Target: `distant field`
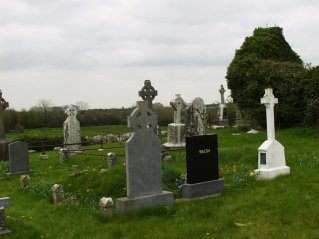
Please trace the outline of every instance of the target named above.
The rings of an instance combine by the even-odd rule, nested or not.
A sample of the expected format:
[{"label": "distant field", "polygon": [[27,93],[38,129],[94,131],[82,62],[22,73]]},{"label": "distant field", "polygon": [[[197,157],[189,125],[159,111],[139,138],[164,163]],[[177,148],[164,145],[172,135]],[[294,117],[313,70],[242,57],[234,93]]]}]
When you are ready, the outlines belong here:
[{"label": "distant field", "polygon": [[[220,175],[225,179],[225,191],[221,196],[189,201],[177,201],[173,206],[161,206],[141,210],[128,215],[119,215],[114,212],[113,218],[103,218],[99,213],[98,200],[104,196],[112,196],[113,200],[126,195],[125,162],[125,154],[124,143],[104,145],[109,149],[97,152],[98,145],[86,147],[88,155],[76,155],[62,165],[57,151],[48,151],[49,160],[39,160],[40,152],[30,154],[30,167],[34,172],[31,176],[29,190],[20,189],[19,177],[4,177],[7,167],[6,163],[0,163],[0,197],[9,196],[12,200],[12,206],[7,209],[7,226],[13,233],[2,238],[74,238],[78,239],[91,238],[232,238],[268,238],[319,238],[319,177],[319,129],[296,128],[276,131],[276,137],[285,147],[287,165],[291,167],[291,174],[271,181],[256,181],[251,172],[257,168],[257,149],[266,138],[266,133],[248,134],[242,132],[238,135],[233,135],[236,129],[227,129],[215,131],[218,135]],[[171,152],[173,162],[163,162],[163,179],[164,189],[174,192],[174,198],[179,199],[181,195],[178,187],[183,183],[183,178],[186,172],[185,151]],[[98,134],[129,132],[126,126],[84,127],[81,134],[92,136]],[[66,202],[63,206],[53,206],[51,188],[54,183],[63,184]],[[106,165],[106,153],[112,151],[119,154],[119,166],[109,170]],[[56,129],[26,130],[25,133],[52,134],[60,131]],[[92,156],[97,153],[101,156]],[[123,148],[110,148],[114,146]]]}]

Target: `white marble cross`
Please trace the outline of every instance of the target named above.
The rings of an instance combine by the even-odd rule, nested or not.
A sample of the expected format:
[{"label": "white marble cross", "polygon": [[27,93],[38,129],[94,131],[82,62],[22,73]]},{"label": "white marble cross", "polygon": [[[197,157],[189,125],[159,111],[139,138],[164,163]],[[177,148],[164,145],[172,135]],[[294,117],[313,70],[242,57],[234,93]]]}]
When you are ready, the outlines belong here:
[{"label": "white marble cross", "polygon": [[274,114],[274,105],[278,103],[278,99],[273,95],[273,89],[271,88],[267,88],[269,89],[265,89],[265,93],[263,98],[261,98],[261,104],[264,104],[266,108],[266,112],[267,128],[267,139],[270,140],[274,140],[275,138],[275,133]]}]

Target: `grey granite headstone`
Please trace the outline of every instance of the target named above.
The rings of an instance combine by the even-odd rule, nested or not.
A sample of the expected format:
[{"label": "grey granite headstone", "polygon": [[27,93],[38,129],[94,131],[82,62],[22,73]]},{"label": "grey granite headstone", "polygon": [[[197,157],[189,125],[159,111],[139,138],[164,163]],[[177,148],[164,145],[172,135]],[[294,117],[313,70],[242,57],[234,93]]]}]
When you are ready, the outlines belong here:
[{"label": "grey granite headstone", "polygon": [[206,134],[207,126],[207,112],[206,107],[202,98],[198,97],[193,100],[191,104],[187,106],[186,110],[187,126],[187,136],[191,136],[202,135]]},{"label": "grey granite headstone", "polygon": [[4,116],[4,112],[7,107],[9,107],[9,103],[2,97],[2,92],[0,88],[0,161],[6,161],[8,160],[7,145],[8,143],[5,137]]},{"label": "grey granite headstone", "polygon": [[68,116],[63,125],[64,135],[64,149],[67,150],[79,150],[81,145],[80,126],[80,124],[76,117],[78,113],[78,106],[74,105],[69,105],[66,111],[65,112]]},{"label": "grey granite headstone", "polygon": [[128,119],[128,125],[134,131],[129,139],[126,143],[126,164],[127,186],[127,198],[118,198],[116,201],[116,210],[123,213],[145,207],[161,204],[173,204],[173,193],[162,191],[162,176],[161,153],[161,142],[158,136],[154,132],[158,120],[156,115],[149,107],[147,101],[137,101],[137,107]]},{"label": "grey granite headstone", "polygon": [[18,175],[25,174],[30,172],[29,167],[29,161],[28,144],[24,142],[22,142],[16,141],[18,142],[13,142],[8,145],[9,156],[10,172],[6,175]]}]

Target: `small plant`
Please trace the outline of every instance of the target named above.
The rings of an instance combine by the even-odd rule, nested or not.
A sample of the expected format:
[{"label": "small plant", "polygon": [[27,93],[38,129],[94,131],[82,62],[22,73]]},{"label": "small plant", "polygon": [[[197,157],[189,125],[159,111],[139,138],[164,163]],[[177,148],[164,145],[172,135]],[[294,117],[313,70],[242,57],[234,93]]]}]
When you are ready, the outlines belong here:
[{"label": "small plant", "polygon": [[8,171],[9,173],[9,167],[10,169],[9,165],[9,162],[7,161],[0,161],[0,175],[5,175]]}]

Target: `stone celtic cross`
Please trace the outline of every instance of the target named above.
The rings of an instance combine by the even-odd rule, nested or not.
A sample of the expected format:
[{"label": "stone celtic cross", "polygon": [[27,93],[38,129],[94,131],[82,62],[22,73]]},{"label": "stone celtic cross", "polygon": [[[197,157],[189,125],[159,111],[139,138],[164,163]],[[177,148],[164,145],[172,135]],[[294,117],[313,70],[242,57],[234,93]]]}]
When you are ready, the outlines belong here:
[{"label": "stone celtic cross", "polygon": [[224,95],[224,94],[226,91],[221,83],[221,89],[220,87],[219,91],[221,95],[221,104],[225,104]]},{"label": "stone celtic cross", "polygon": [[267,129],[267,139],[270,140],[274,140],[275,138],[275,134],[274,115],[274,105],[278,103],[278,99],[274,97],[272,88],[267,88],[269,89],[265,89],[265,93],[263,98],[261,98],[261,104],[264,104],[266,108]]},{"label": "stone celtic cross", "polygon": [[152,109],[152,102],[157,94],[157,89],[156,91],[152,85],[150,80],[145,80],[144,83],[144,87],[139,92],[139,96],[144,100],[148,102],[148,106]]},{"label": "stone celtic cross", "polygon": [[176,94],[174,99],[170,102],[170,104],[172,107],[174,111],[174,123],[181,123],[181,112],[182,110],[186,105],[185,101],[182,98],[180,94]]}]

